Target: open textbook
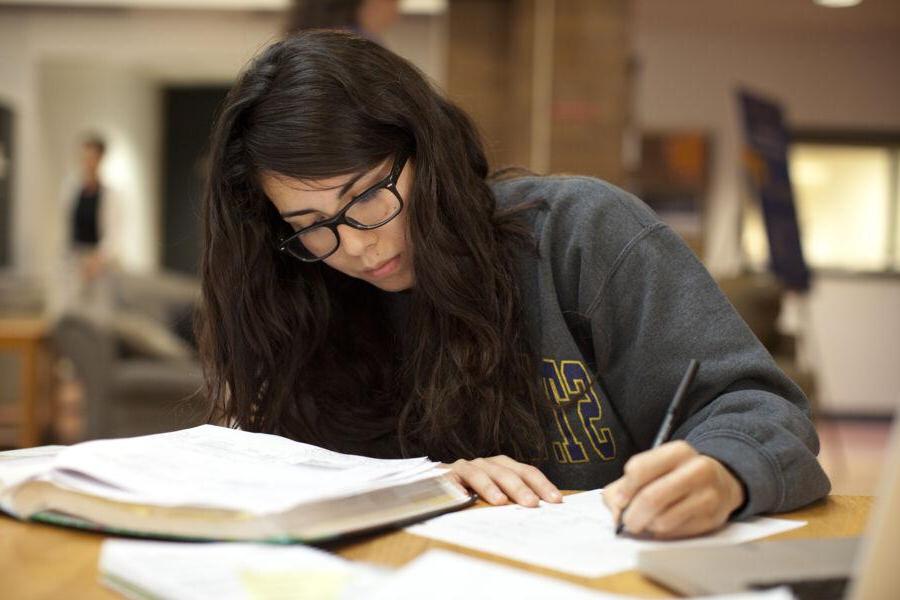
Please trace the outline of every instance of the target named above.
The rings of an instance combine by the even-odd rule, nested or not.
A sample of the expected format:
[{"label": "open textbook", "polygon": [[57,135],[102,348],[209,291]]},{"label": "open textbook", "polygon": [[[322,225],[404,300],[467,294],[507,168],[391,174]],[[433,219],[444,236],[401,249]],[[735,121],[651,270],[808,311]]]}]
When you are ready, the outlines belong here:
[{"label": "open textbook", "polygon": [[0,453],[0,509],[16,517],[143,536],[227,540],[288,541],[318,541],[381,527],[410,522],[470,504],[474,499],[451,480],[446,469],[424,457],[408,459],[377,459],[337,453],[277,436],[205,425],[174,432],[129,438],[90,441],[67,447],[42,447]]}]

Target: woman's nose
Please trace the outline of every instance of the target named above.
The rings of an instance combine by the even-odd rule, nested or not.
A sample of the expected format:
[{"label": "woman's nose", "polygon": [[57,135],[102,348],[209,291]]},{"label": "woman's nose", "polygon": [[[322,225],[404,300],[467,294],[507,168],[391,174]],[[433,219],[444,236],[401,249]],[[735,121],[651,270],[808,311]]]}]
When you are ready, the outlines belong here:
[{"label": "woman's nose", "polygon": [[347,254],[354,256],[361,256],[369,246],[374,245],[377,241],[377,235],[375,230],[364,230],[356,229],[347,225],[340,225],[338,228],[341,246]]}]

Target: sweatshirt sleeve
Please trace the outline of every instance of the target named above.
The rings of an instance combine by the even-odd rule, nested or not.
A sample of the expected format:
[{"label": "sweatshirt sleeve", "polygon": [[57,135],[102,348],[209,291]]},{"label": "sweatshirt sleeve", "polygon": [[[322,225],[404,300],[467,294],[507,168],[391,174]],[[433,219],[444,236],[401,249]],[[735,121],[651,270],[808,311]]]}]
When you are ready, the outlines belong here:
[{"label": "sweatshirt sleeve", "polygon": [[[699,359],[701,365],[672,439],[684,439],[701,453],[717,459],[738,476],[747,491],[746,501],[735,516],[740,517],[762,513],[789,511],[825,496],[831,486],[817,459],[819,440],[809,417],[809,403],[799,388],[782,373],[718,288],[710,275],[676,234],[659,222],[647,224],[623,246],[610,270],[606,270],[583,314],[589,318],[598,364],[599,377],[631,438],[639,450],[649,449],[668,404],[691,358]],[[590,263],[582,263],[582,277],[589,277]]]}]

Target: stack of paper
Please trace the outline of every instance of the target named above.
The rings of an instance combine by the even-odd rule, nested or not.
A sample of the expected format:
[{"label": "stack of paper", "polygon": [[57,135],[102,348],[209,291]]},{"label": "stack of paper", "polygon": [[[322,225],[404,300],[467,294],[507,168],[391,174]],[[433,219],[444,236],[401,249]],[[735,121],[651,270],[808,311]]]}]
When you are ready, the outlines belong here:
[{"label": "stack of paper", "polygon": [[[101,582],[131,598],[245,600],[341,600],[355,598],[371,600],[455,600],[477,598],[515,598],[519,600],[562,598],[569,600],[622,600],[631,596],[605,593],[555,579],[441,550],[431,550],[394,573],[345,560],[313,548],[267,546],[248,544],[186,544],[116,540],[104,542],[99,565]],[[709,600],[789,600],[793,597],[784,588],[765,592],[709,597]]]},{"label": "stack of paper", "polygon": [[661,547],[678,547],[741,543],[803,526],[805,522],[766,518],[756,518],[741,522],[733,522],[717,532],[701,537],[676,541],[648,541],[616,536],[613,518],[602,499],[602,489],[566,496],[561,504],[543,503],[535,509],[512,505],[471,510],[439,517],[406,529],[411,533],[545,567],[586,577],[596,577],[636,568],[639,551]]},{"label": "stack of paper", "polygon": [[164,506],[190,505],[237,510],[259,514],[285,510],[303,502],[338,497],[349,492],[356,493],[434,476],[440,467],[426,458],[385,460],[342,454],[274,435],[252,433],[209,425],[162,434],[120,439],[91,441],[66,448],[55,457],[52,471],[40,477],[71,489],[123,501]]},{"label": "stack of paper", "polygon": [[320,550],[304,546],[281,546],[238,543],[193,544],[126,540],[107,540],[102,546],[99,563],[100,582],[131,598],[154,598],[188,600],[243,600],[316,599],[326,600],[361,597],[363,591],[373,588],[384,576],[381,570],[348,561]]}]

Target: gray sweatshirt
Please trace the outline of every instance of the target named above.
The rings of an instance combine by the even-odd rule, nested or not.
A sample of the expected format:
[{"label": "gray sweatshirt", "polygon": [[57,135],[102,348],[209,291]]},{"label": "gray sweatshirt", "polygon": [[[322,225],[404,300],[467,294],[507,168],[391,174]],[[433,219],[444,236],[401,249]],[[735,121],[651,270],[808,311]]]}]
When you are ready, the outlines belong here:
[{"label": "gray sweatshirt", "polygon": [[549,433],[550,453],[537,464],[560,489],[594,489],[621,477],[626,460],[634,454],[649,449],[675,390],[691,358],[701,361],[700,369],[686,400],[672,439],[684,439],[698,451],[725,464],[744,483],[748,499],[737,516],[790,510],[825,496],[831,485],[816,459],[819,441],[809,417],[808,402],[799,388],[782,373],[686,245],[637,198],[603,181],[585,177],[527,177],[492,184],[500,206],[540,199],[547,207],[531,212],[539,255],[523,253],[518,262],[525,310],[535,347],[542,360],[542,380],[555,412]]}]

